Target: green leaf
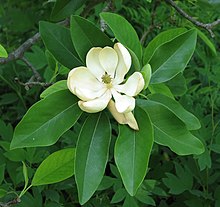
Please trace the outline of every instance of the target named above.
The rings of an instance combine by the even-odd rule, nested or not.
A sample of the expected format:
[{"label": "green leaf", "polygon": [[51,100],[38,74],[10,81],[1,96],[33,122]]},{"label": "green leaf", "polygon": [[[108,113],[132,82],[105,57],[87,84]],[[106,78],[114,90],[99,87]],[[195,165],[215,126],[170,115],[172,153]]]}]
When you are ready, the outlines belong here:
[{"label": "green leaf", "polygon": [[157,102],[149,100],[138,100],[138,105],[144,109],[149,115],[154,127],[155,137],[155,142],[161,145],[167,146],[174,152],[179,155],[200,154],[204,152],[204,147],[201,141],[193,135],[188,131],[185,125],[177,116],[164,106],[161,104]]},{"label": "green leaf", "polygon": [[84,63],[86,62],[86,55],[88,52],[92,47],[99,47],[112,46],[113,42],[98,28],[91,22],[79,16],[71,16],[71,20],[70,27],[72,41],[79,56]]},{"label": "green leaf", "polygon": [[147,191],[143,188],[139,188],[136,195],[135,194],[135,198],[136,198],[141,202],[148,205],[156,206],[154,199],[151,197],[149,195],[148,191]]},{"label": "green leaf", "polygon": [[13,139],[11,143],[11,149],[18,148],[26,147],[47,146],[54,144],[58,140],[61,135],[73,126],[80,116],[81,116],[82,112],[78,106],[78,99],[72,94],[67,90],[63,90],[54,93],[48,96],[44,99],[38,102],[31,107],[15,129]]},{"label": "green leaf", "polygon": [[42,99],[47,97],[47,96],[59,91],[68,89],[67,85],[67,81],[66,80],[63,80],[59,81],[54,84],[45,90],[40,94],[40,98]]},{"label": "green leaf", "polygon": [[8,192],[5,190],[1,188],[0,189],[0,198],[3,198]]},{"label": "green leaf", "polygon": [[[134,70],[140,72],[141,68],[139,60],[135,53],[130,49],[128,47],[128,50],[131,56],[132,66],[134,66]],[[131,72],[131,71],[132,70],[128,71]]]},{"label": "green leaf", "polygon": [[150,92],[153,94],[158,93],[162,94],[171,98],[174,99],[174,97],[168,86],[167,87],[164,83],[160,83],[158,84],[152,84],[148,86],[150,87],[148,87]]},{"label": "green leaf", "polygon": [[210,153],[206,148],[205,152],[198,156],[198,161],[199,167],[201,171],[207,168],[211,168],[212,164],[211,155],[210,157]]},{"label": "green leaf", "polygon": [[7,58],[8,56],[7,52],[4,47],[0,44],[0,58]]},{"label": "green leaf", "polygon": [[184,70],[187,64],[192,56],[195,49],[196,44],[197,34],[196,30],[192,29],[178,36],[174,39],[164,44],[157,48],[157,49],[152,57],[149,62],[152,68],[153,72],[151,80],[151,83],[155,84],[156,83],[160,83],[165,82],[171,79],[177,75],[180,72]]},{"label": "green leaf", "polygon": [[143,76],[145,81],[145,85],[143,90],[145,90],[148,86],[150,82],[152,72],[150,64],[147,64],[142,68],[141,73]]},{"label": "green leaf", "polygon": [[4,179],[5,169],[5,164],[1,164],[3,165],[0,165],[0,186],[1,184]]},{"label": "green leaf", "polygon": [[119,125],[119,134],[117,140],[115,144],[115,151],[114,153],[115,161],[120,173],[124,184],[126,189],[131,196],[135,195],[145,176],[147,171],[149,159],[152,147],[153,141],[153,129],[148,114],[144,111],[141,108],[137,107],[134,114],[137,120],[139,127],[139,131],[132,130],[132,129],[125,125]]},{"label": "green leaf", "polygon": [[139,207],[139,206],[136,201],[134,197],[132,197],[129,195],[127,195],[123,205],[123,207]]},{"label": "green leaf", "polygon": [[104,12],[100,14],[101,17],[110,28],[113,32],[117,40],[125,46],[132,50],[135,53],[139,60],[140,61],[142,57],[142,49],[138,36],[136,32],[130,23],[123,17],[117,14],[106,12]]},{"label": "green leaf", "polygon": [[170,189],[169,193],[177,195],[182,193],[187,190],[191,190],[193,185],[193,179],[192,174],[188,169],[184,168],[180,165],[177,163],[175,163],[176,175],[174,175],[170,173],[165,173],[167,177],[162,179],[164,184]]},{"label": "green leaf", "polygon": [[166,83],[166,84],[170,89],[172,93],[176,96],[181,96],[185,94],[187,90],[186,80],[183,75],[184,74],[180,73],[178,74],[173,78],[167,82]]},{"label": "green leaf", "polygon": [[198,29],[196,29],[198,34],[198,35],[209,48],[214,55],[216,56],[217,55],[215,46],[214,45],[204,33]]},{"label": "green leaf", "polygon": [[[4,153],[4,156],[8,158],[10,160],[16,162],[24,161],[26,157],[26,151],[23,149],[17,149],[13,150],[8,150],[8,151]],[[9,145],[10,147],[10,142]]]},{"label": "green leaf", "polygon": [[151,41],[149,43],[145,49],[144,48],[143,60],[143,64],[147,64],[155,52],[158,47],[172,40],[183,33],[187,31],[185,28],[177,28],[173,29],[172,29],[162,32],[158,35]]},{"label": "green leaf", "polygon": [[152,94],[154,95],[149,95],[148,98],[153,101],[159,102],[160,103],[174,113],[180,120],[184,122],[188,130],[196,130],[200,128],[201,126],[199,120],[192,114],[186,110],[175,100],[161,94]]},{"label": "green leaf", "polygon": [[75,177],[78,190],[78,193],[80,204],[83,204],[89,200],[93,194],[97,189],[102,180],[105,170],[106,165],[108,158],[108,154],[111,136],[111,128],[109,120],[105,113],[101,113],[91,114],[86,120],[81,130],[78,140],[76,149],[75,170]]},{"label": "green leaf", "polygon": [[68,149],[63,149],[55,152],[48,156],[40,165],[37,169],[32,181],[32,186],[36,186],[50,184],[59,182],[64,180],[72,176],[73,176],[74,172],[75,149],[76,148],[66,148]]},{"label": "green leaf", "polygon": [[39,30],[40,30],[41,37],[43,40],[46,47],[57,60],[58,62],[67,67],[71,69],[78,66],[82,65],[82,62],[80,61],[78,56],[74,48],[72,43],[69,29],[59,25],[47,22],[41,21]]},{"label": "green leaf", "polygon": [[117,203],[122,201],[126,197],[127,193],[125,189],[123,188],[119,188],[121,189],[117,189],[117,190],[112,198],[111,203]]},{"label": "green leaf", "polygon": [[24,188],[25,190],[28,184],[29,179],[28,178],[28,173],[27,168],[25,162],[22,161],[23,165],[23,173],[25,184]]},{"label": "green leaf", "polygon": [[115,179],[111,177],[108,176],[104,176],[97,190],[102,191],[107,189],[111,187],[114,183]]},{"label": "green leaf", "polygon": [[51,19],[55,21],[59,21],[62,20],[75,12],[83,5],[86,0],[56,0],[56,2],[52,11],[51,15]]}]

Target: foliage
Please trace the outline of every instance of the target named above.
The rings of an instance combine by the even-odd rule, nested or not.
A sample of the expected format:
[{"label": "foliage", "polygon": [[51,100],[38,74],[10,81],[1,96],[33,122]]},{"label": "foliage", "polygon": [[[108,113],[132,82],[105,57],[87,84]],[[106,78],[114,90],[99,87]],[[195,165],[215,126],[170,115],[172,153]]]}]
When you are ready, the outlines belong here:
[{"label": "foliage", "polygon": [[[220,95],[219,52],[215,50],[219,45],[219,29],[214,30],[217,39],[212,40],[206,31],[195,27],[192,23],[177,15],[172,7],[160,1],[128,1],[114,1],[109,6],[109,2],[80,0],[74,1],[47,1],[39,3],[19,0],[15,2],[9,1],[0,5],[0,28],[3,32],[0,36],[0,57],[5,57],[33,34],[39,30],[42,40],[23,53],[30,66],[21,59],[0,66],[0,201],[4,203],[19,197],[21,202],[15,205],[23,207],[32,205],[37,207],[76,206],[82,205],[86,207],[121,206],[125,207],[146,206],[193,206],[204,207],[220,205],[219,171],[220,135],[219,119]],[[132,72],[141,70],[146,82],[145,88],[136,99],[136,107],[134,111],[140,130],[136,132],[125,125],[119,125],[112,117],[108,110],[94,114],[83,113],[77,105],[78,99],[67,90],[66,80],[69,69],[86,64],[85,57],[91,47],[111,46],[118,41],[127,47],[132,57]],[[206,1],[189,1],[184,3],[179,1],[178,5],[190,14],[198,17],[205,22],[216,21],[216,2]],[[34,82],[52,84],[48,89],[42,84],[35,85]],[[33,68],[38,72],[42,80],[38,80]],[[199,10],[203,5],[209,10],[203,12]]]}]

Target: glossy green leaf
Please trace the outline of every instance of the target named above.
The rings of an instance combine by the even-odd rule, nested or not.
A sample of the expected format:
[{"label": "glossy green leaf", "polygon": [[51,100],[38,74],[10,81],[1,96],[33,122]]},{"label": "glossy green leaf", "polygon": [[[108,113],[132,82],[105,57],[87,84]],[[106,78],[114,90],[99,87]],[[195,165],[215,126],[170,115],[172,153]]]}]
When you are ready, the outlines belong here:
[{"label": "glossy green leaf", "polygon": [[97,47],[112,46],[113,42],[98,28],[91,22],[79,16],[71,16],[71,21],[70,25],[71,35],[72,41],[79,56],[84,63],[86,59],[86,55],[91,48],[93,47]]},{"label": "glossy green leaf", "polygon": [[105,170],[106,165],[108,158],[108,154],[111,136],[111,128],[110,123],[108,118],[104,112],[101,113],[91,114],[86,120],[82,127],[78,140],[76,149],[75,172],[75,177],[77,185],[78,191],[79,200],[82,205],[89,200],[98,187],[102,180]]},{"label": "glossy green leaf", "polygon": [[43,91],[40,96],[41,100],[42,99],[48,96],[48,95],[52,95],[51,94],[56,92],[59,91],[68,89],[67,86],[67,82],[66,80],[63,80],[59,81],[54,84],[48,88]]},{"label": "glossy green leaf", "polygon": [[177,74],[174,78],[173,78],[167,82],[166,83],[166,84],[169,88],[173,94],[173,95],[177,96],[181,96],[185,94],[187,90],[187,87],[186,80],[182,73]]},{"label": "glossy green leaf", "polygon": [[157,48],[157,49],[152,57],[149,62],[152,68],[153,74],[152,73],[151,83],[155,83],[153,84],[165,82],[171,79],[177,75],[180,72],[184,70],[187,64],[192,56],[195,49],[197,37],[197,33],[196,30],[192,29],[178,36],[172,40],[164,44]]},{"label": "glossy green leaf", "polygon": [[7,58],[8,56],[8,54],[4,47],[0,44],[0,58]]},{"label": "glossy green leaf", "polygon": [[39,30],[44,43],[47,48],[56,59],[58,62],[72,70],[73,66],[74,67],[82,65],[82,62],[80,61],[78,56],[74,48],[72,43],[69,29],[59,25],[43,21],[39,23],[40,27]]},{"label": "glossy green leaf", "polygon": [[72,94],[67,90],[63,90],[52,94],[48,96],[44,99],[36,103],[31,107],[15,129],[13,139],[11,143],[11,148],[33,147],[40,146],[48,146],[54,144],[58,140],[61,135],[73,126],[80,116],[81,116],[82,112],[78,106],[78,99]]},{"label": "glossy green leaf", "polygon": [[197,30],[198,35],[209,48],[216,57],[217,54],[216,49],[214,45],[204,33],[198,29]]},{"label": "glossy green leaf", "polygon": [[117,189],[117,190],[112,198],[111,203],[117,203],[122,201],[126,197],[127,193],[125,189],[124,188],[121,188]]},{"label": "glossy green leaf", "polygon": [[138,36],[136,32],[130,23],[123,17],[117,14],[106,12],[104,12],[100,14],[101,17],[110,28],[113,32],[117,40],[125,46],[132,50],[135,53],[139,60],[141,60],[142,54],[142,49]]},{"label": "glossy green leaf", "polygon": [[37,169],[32,181],[32,186],[36,186],[50,184],[59,182],[64,180],[72,176],[73,176],[74,172],[75,149],[76,148],[66,148],[68,149],[63,149],[55,152],[48,156],[40,165]]},{"label": "glossy green leaf", "polygon": [[75,12],[83,5],[86,0],[56,0],[56,2],[52,11],[51,15],[51,19],[55,21],[59,21],[67,17]]},{"label": "glossy green leaf", "polygon": [[145,90],[148,86],[150,82],[152,72],[150,64],[147,64],[142,68],[141,73],[143,75],[145,83],[144,89],[142,90]]},{"label": "glossy green leaf", "polygon": [[148,87],[150,92],[153,94],[158,93],[165,95],[173,99],[174,99],[174,97],[171,91],[168,86],[163,83],[158,83],[160,84],[152,84],[148,86],[150,87]]},{"label": "glossy green leaf", "polygon": [[124,184],[126,189],[130,195],[134,196],[142,182],[145,176],[147,171],[149,158],[150,156],[153,143],[153,129],[148,114],[141,108],[137,107],[134,114],[136,119],[139,126],[139,131],[132,130],[132,129],[125,125],[119,125],[119,134],[117,140],[115,144],[115,151],[114,153],[115,161],[120,173]]},{"label": "glossy green leaf", "polygon": [[187,129],[185,125],[177,116],[164,106],[161,104],[157,102],[149,100],[138,100],[138,105],[146,111],[149,115],[154,127],[155,137],[155,142],[161,145],[167,146],[178,155],[200,154],[204,152],[204,147],[201,141],[196,137],[190,133]]},{"label": "glossy green leaf", "polygon": [[194,115],[183,108],[182,105],[177,102],[177,101],[166,96],[161,94],[151,94],[153,95],[149,95],[148,98],[153,101],[159,102],[160,103],[164,106],[166,107],[176,115],[180,120],[184,122],[188,130],[196,130],[200,128],[201,126],[199,121]]},{"label": "glossy green leaf", "polygon": [[145,49],[144,48],[143,60],[143,64],[147,64],[155,52],[158,47],[170,41],[183,33],[187,31],[185,28],[177,28],[173,29],[170,29],[166,31],[162,32],[155,37],[152,41],[151,40]]},{"label": "glossy green leaf", "polygon": [[[141,68],[139,60],[135,53],[130,49],[128,47],[129,54],[130,52],[132,64],[131,67],[134,67],[134,71],[136,71],[140,72]],[[130,72],[133,70],[131,69],[129,72]]]}]

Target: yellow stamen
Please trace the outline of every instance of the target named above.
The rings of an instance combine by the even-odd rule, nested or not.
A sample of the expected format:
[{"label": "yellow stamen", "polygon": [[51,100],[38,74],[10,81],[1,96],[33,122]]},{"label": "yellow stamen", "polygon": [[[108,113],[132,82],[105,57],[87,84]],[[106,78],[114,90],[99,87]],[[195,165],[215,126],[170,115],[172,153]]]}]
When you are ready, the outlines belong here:
[{"label": "yellow stamen", "polygon": [[102,82],[106,84],[110,84],[112,80],[111,76],[106,73],[102,76]]}]

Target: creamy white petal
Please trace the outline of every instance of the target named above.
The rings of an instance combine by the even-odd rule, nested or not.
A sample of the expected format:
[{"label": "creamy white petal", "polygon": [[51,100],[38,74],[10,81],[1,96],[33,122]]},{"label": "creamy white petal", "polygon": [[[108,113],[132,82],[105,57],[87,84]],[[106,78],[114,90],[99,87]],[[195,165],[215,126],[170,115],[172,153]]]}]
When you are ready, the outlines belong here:
[{"label": "creamy white petal", "polygon": [[97,91],[93,91],[91,87],[91,89],[83,88],[75,88],[74,94],[80,99],[84,101],[87,101],[92,100],[96,98],[101,97],[108,89],[106,87],[102,88],[103,89]]},{"label": "creamy white petal", "polygon": [[126,122],[127,122],[125,117],[123,113],[119,113],[116,108],[115,106],[115,102],[112,100],[110,100],[108,104],[108,108],[112,115],[119,124],[126,124]]},{"label": "creamy white petal", "polygon": [[115,78],[113,83],[115,84],[119,84],[123,82],[125,76],[129,70],[131,66],[131,56],[127,49],[120,43],[116,43],[114,46],[114,50],[117,52],[118,56],[118,64],[116,69]]},{"label": "creamy white petal", "polygon": [[87,67],[92,74],[101,82],[102,81],[102,77],[105,73],[105,71],[101,64],[99,60],[99,56],[100,52],[102,49],[101,47],[95,47],[91,49],[90,49],[88,53],[87,54],[86,59],[86,63]]},{"label": "creamy white petal", "polygon": [[89,101],[79,101],[78,104],[81,109],[82,110],[89,113],[94,113],[99,112],[105,109],[107,106],[112,96],[110,91],[108,89],[102,96],[93,100]]},{"label": "creamy white petal", "polygon": [[135,100],[134,98],[130,96],[124,95],[119,94],[113,87],[111,90],[111,91],[115,101],[115,106],[118,112],[121,113],[125,113],[129,112],[133,110],[135,106]]},{"label": "creamy white petal", "polygon": [[145,84],[144,79],[141,73],[140,72],[136,72],[132,74],[128,79],[125,84],[120,85],[116,85],[115,88],[117,91],[125,94],[129,96],[135,96],[140,93],[143,89]]},{"label": "creamy white petal", "polygon": [[125,119],[126,117],[126,122],[131,128],[135,130],[139,130],[139,128],[136,120],[132,112],[127,112],[129,113],[124,113]]},{"label": "creamy white petal", "polygon": [[107,73],[108,74],[112,77],[110,78],[114,78],[115,74],[116,67],[118,63],[118,56],[116,52],[113,48],[106,46],[108,47],[104,47],[100,52],[99,55],[99,59],[102,66]]},{"label": "creamy white petal", "polygon": [[89,70],[85,67],[78,67],[76,68],[71,70],[68,75],[67,81],[67,85],[70,91],[78,97],[84,101],[87,101],[98,97],[102,95],[106,90],[106,86],[102,83],[97,80],[93,74],[91,74]]}]

